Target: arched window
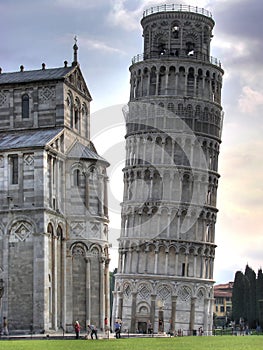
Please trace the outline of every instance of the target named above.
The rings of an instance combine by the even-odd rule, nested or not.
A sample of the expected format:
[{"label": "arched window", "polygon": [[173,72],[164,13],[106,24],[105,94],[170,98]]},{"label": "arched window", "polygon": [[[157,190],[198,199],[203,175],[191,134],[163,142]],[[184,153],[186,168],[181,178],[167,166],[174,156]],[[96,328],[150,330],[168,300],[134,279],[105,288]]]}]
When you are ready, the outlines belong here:
[{"label": "arched window", "polygon": [[175,112],[175,107],[173,103],[169,102],[168,105],[168,111],[173,112]]},{"label": "arched window", "polygon": [[77,187],[80,186],[80,171],[79,169],[75,169],[73,173],[73,185]]},{"label": "arched window", "polygon": [[179,103],[178,106],[178,115],[181,117],[185,116],[184,115],[184,108],[183,104]]},{"label": "arched window", "polygon": [[86,104],[83,104],[82,109],[82,114],[84,125],[85,131],[85,135],[88,139],[89,137],[89,130],[88,109]]},{"label": "arched window", "polygon": [[80,130],[80,122],[81,112],[80,103],[79,99],[76,99],[75,103],[74,116],[74,128],[78,130],[79,132]]},{"label": "arched window", "polygon": [[162,116],[164,112],[164,105],[161,101],[156,107],[157,107],[157,116]]},{"label": "arched window", "polygon": [[176,39],[180,38],[179,37],[179,34],[180,28],[178,23],[174,23],[172,26],[171,30],[172,34],[172,37]]},{"label": "arched window", "polygon": [[73,126],[74,112],[74,108],[73,99],[71,93],[69,93],[67,98],[67,102],[69,110],[70,116],[70,125],[72,129]]},{"label": "arched window", "polygon": [[25,93],[22,97],[22,119],[30,118],[29,117],[29,96],[26,94]]},{"label": "arched window", "polygon": [[195,118],[200,119],[201,113],[201,109],[200,105],[197,105],[195,111]]},{"label": "arched window", "polygon": [[9,156],[10,164],[10,176],[11,184],[18,184],[19,170],[18,159],[18,155],[16,154],[14,154]]}]

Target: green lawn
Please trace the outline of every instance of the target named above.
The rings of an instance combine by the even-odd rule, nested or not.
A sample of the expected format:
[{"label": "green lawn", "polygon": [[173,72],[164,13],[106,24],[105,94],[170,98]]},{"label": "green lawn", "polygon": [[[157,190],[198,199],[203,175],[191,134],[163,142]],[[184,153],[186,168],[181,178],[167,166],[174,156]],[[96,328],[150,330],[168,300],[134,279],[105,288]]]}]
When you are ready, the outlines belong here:
[{"label": "green lawn", "polygon": [[90,350],[130,350],[138,349],[147,350],[169,350],[173,349],[184,350],[263,350],[263,336],[258,336],[222,336],[198,337],[158,338],[140,338],[100,340],[34,340],[20,340],[0,341],[0,350],[19,350],[77,350],[87,349]]}]

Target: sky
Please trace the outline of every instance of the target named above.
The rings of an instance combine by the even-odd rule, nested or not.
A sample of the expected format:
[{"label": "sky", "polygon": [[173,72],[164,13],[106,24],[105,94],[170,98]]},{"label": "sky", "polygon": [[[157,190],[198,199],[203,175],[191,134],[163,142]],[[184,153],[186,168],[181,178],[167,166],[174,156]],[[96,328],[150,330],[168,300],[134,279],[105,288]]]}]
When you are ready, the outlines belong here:
[{"label": "sky", "polygon": [[[132,57],[142,52],[143,43],[142,30],[140,23],[144,9],[157,5],[174,3],[173,1],[145,0],[8,0],[0,0],[1,19],[0,24],[1,41],[0,52],[0,66],[3,72],[19,71],[20,65],[24,65],[25,70],[40,69],[44,61],[46,68],[63,67],[65,59],[71,64],[73,57],[74,36],[78,36],[78,61],[93,99],[91,106],[91,136],[99,153],[111,163],[108,173],[109,179],[109,205],[110,213],[109,238],[111,245],[112,271],[117,265],[117,241],[120,231],[120,203],[122,199],[122,168],[125,157],[124,146],[125,129],[122,108],[129,100],[129,68]],[[214,36],[211,43],[211,55],[220,59],[225,72],[223,80],[222,103],[225,114],[219,162],[219,172],[221,176],[219,183],[217,206],[219,210],[216,227],[216,252],[214,276],[216,283],[225,283],[233,280],[236,270],[244,271],[247,264],[256,271],[263,266],[263,125],[262,121],[263,115],[263,26],[262,22],[263,0],[203,0],[197,1],[187,0],[178,3],[196,6],[211,11],[216,24],[213,32]]]}]

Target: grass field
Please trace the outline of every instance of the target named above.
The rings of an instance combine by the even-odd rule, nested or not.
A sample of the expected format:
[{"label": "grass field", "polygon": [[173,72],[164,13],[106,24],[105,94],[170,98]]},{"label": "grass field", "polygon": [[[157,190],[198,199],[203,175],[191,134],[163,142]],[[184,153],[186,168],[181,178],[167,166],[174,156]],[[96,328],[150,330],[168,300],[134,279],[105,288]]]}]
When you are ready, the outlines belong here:
[{"label": "grass field", "polygon": [[3,350],[59,350],[80,350],[84,349],[93,350],[142,350],[169,350],[173,349],[177,350],[263,350],[263,336],[210,336],[208,337],[198,337],[164,338],[140,338],[101,340],[35,340],[12,340],[8,341],[4,340],[0,341],[0,349]]}]

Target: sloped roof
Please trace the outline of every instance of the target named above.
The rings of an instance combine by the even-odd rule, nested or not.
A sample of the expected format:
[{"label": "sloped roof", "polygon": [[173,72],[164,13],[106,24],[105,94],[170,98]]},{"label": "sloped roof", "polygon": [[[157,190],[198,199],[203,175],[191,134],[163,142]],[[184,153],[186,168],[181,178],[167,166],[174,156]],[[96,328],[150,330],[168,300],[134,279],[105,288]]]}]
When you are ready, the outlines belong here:
[{"label": "sloped roof", "polygon": [[82,159],[95,160],[103,162],[108,166],[109,166],[109,164],[103,157],[99,156],[96,152],[92,150],[88,147],[82,144],[78,141],[74,143],[74,144],[70,150],[67,155],[68,158],[73,158]]},{"label": "sloped roof", "polygon": [[63,128],[55,128],[50,129],[44,129],[26,130],[22,132],[20,131],[11,131],[0,132],[0,151],[8,149],[30,148],[35,147],[43,147],[53,139],[57,134],[63,130]]},{"label": "sloped roof", "polygon": [[72,67],[64,67],[47,69],[33,70],[25,71],[27,70],[17,72],[3,73],[0,74],[0,85],[6,84],[19,83],[25,83],[37,81],[56,80],[64,79],[68,73],[74,70],[76,68],[71,66]]}]

